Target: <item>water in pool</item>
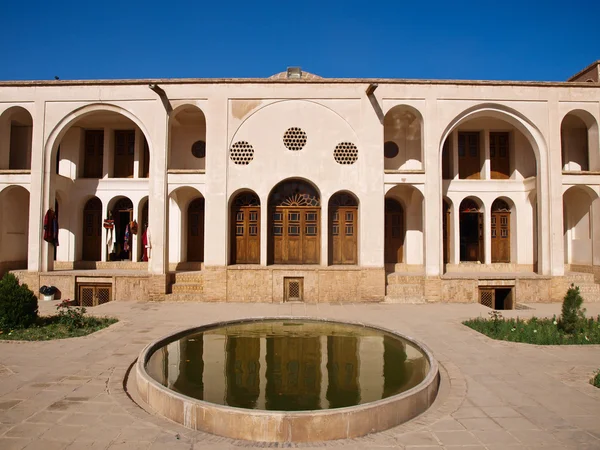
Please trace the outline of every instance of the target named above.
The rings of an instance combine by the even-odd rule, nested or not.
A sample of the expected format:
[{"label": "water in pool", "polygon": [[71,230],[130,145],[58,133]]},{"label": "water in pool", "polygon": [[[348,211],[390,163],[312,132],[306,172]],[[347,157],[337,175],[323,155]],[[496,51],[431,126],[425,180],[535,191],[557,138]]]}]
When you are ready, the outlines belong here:
[{"label": "water in pool", "polygon": [[224,326],[190,334],[170,343],[154,352],[147,363],[147,371],[155,380],[176,392],[208,402],[242,408],[281,411],[298,411],[337,408],[357,405],[385,398],[407,390],[422,382],[429,369],[429,363],[424,354],[411,343],[390,334],[375,329],[354,325],[312,321],[284,320],[269,320]]}]

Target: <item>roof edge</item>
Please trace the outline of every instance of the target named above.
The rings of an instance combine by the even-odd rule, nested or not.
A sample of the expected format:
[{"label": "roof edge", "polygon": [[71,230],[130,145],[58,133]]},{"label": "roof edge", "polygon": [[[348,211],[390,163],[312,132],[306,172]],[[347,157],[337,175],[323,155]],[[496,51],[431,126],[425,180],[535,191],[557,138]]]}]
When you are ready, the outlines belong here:
[{"label": "roof edge", "polygon": [[572,80],[578,77],[582,74],[586,72],[593,67],[597,65],[600,65],[600,60],[596,60],[583,69],[578,72],[567,79],[567,82],[573,82],[570,80]]}]

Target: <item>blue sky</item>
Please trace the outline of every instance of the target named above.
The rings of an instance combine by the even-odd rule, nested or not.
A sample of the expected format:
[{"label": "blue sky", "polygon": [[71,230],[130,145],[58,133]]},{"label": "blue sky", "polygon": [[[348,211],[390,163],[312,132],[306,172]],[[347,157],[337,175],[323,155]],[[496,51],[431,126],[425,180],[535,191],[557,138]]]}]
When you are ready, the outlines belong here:
[{"label": "blue sky", "polygon": [[600,33],[597,22],[600,12],[600,2],[514,1],[489,2],[387,1],[249,1],[119,1],[75,2],[71,0],[49,2],[37,0],[28,3],[0,0],[0,27],[3,37],[0,80],[53,79],[56,74],[62,79],[85,79],[215,77],[267,77],[293,65],[325,77],[365,77],[510,80],[564,80],[600,57]]}]

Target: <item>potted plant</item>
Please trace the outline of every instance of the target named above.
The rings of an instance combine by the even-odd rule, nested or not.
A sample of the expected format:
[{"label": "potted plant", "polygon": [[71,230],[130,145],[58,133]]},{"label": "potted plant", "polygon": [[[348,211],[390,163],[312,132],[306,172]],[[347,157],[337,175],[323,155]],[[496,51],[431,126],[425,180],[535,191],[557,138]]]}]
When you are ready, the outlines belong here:
[{"label": "potted plant", "polygon": [[57,292],[57,288],[54,286],[45,286],[45,285],[40,288],[40,292],[43,296],[44,297],[44,301],[50,301],[54,300],[54,296]]}]

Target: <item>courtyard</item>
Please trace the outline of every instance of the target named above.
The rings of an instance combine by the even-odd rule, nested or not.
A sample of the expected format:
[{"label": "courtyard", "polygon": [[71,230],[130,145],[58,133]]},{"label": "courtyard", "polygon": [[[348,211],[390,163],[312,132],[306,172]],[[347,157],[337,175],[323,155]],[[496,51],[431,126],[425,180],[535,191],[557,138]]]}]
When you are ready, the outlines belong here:
[{"label": "courtyard", "polygon": [[[336,447],[350,449],[393,448],[423,450],[446,449],[600,449],[600,390],[589,384],[590,376],[600,367],[599,346],[541,346],[494,341],[462,325],[463,319],[488,316],[489,309],[479,304],[324,304],[159,303],[111,302],[89,310],[92,314],[118,317],[118,323],[89,336],[46,342],[0,342],[0,449],[210,449],[214,450],[274,446],[278,445],[236,441],[187,429],[140,408],[129,370],[141,350],[151,341],[175,330],[223,320],[250,317],[273,316],[292,317],[307,316],[366,323],[398,331],[426,344],[439,362],[442,379],[438,396],[432,407],[422,415],[403,425],[358,439],[308,444],[278,444],[284,446],[308,448]],[[560,303],[544,304],[531,304],[532,309],[503,311],[505,317],[551,316],[560,314]],[[54,313],[55,302],[40,302],[40,314]],[[585,304],[588,317],[600,314],[600,303]]]}]

